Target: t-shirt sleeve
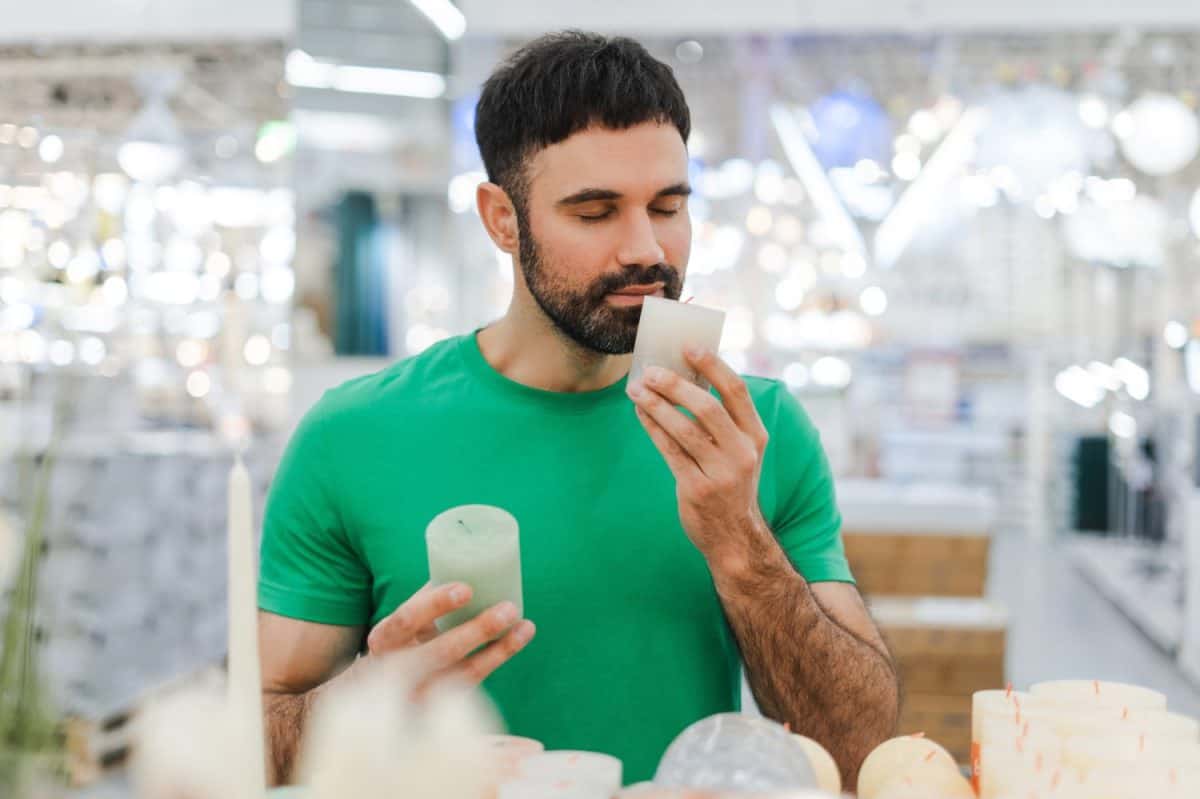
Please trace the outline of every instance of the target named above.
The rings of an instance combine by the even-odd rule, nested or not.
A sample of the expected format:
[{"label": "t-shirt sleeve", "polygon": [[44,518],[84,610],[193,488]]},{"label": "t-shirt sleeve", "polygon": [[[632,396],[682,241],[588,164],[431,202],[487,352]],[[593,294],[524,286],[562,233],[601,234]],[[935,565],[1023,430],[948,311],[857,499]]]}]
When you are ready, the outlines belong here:
[{"label": "t-shirt sleeve", "polygon": [[291,438],[272,483],[265,508],[259,587],[259,608],[275,614],[318,623],[349,626],[366,624],[370,619],[371,593],[370,573],[351,540],[339,512],[335,464],[329,459],[329,420],[322,401],[307,414]]},{"label": "t-shirt sleeve", "polygon": [[778,396],[775,416],[766,457],[774,459],[778,501],[773,521],[773,530],[782,547],[797,570],[810,582],[854,582],[845,554],[841,533],[841,516],[837,506],[833,477],[817,430],[801,406],[785,387],[779,385],[774,393]]}]

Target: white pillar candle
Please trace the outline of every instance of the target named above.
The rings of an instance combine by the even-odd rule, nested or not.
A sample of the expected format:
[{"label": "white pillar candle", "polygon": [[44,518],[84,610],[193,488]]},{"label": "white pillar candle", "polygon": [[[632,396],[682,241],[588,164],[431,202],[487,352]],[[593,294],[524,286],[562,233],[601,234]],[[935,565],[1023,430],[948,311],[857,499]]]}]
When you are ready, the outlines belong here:
[{"label": "white pillar candle", "polygon": [[654,365],[672,370],[704,388],[709,388],[709,383],[690,366],[683,355],[688,347],[705,348],[713,352],[719,351],[725,311],[651,296],[644,298],[629,377],[630,382],[640,379],[646,367]]},{"label": "white pillar candle", "polygon": [[1152,765],[1164,768],[1200,768],[1200,743],[1168,739],[1154,739],[1142,736],[1079,737],[1066,738],[1063,745],[1064,761],[1081,770],[1106,768],[1116,763]]},{"label": "white pillar candle", "polygon": [[431,581],[436,585],[459,582],[469,585],[473,593],[471,601],[463,608],[438,620],[436,625],[443,632],[467,621],[496,604],[510,600],[523,615],[523,601],[518,522],[512,515],[500,508],[483,505],[466,505],[447,510],[433,519],[427,527],[426,536]]},{"label": "white pillar candle", "polygon": [[1036,683],[1030,689],[1030,693],[1038,699],[1051,703],[1074,706],[1089,706],[1097,708],[1128,708],[1132,710],[1167,710],[1167,701],[1164,694],[1141,686],[1095,680],[1064,680]]},{"label": "white pillar candle", "polygon": [[1145,735],[1151,738],[1168,738],[1195,742],[1200,741],[1200,722],[1193,718],[1179,714],[1162,711],[1135,711],[1125,709],[1114,713],[1116,720],[1112,727],[1114,731],[1127,735]]},{"label": "white pillar candle", "polygon": [[619,759],[606,754],[578,751],[561,750],[545,752],[522,760],[519,769],[522,777],[572,783],[594,785],[606,792],[604,796],[611,796],[619,791],[622,785],[623,767]]},{"label": "white pillar candle", "polygon": [[242,766],[248,782],[238,796],[255,799],[265,795],[265,754],[261,684],[261,670],[258,646],[255,540],[253,525],[252,481],[240,455],[231,470],[228,483],[227,553],[228,559],[228,698],[235,735],[239,741],[235,751],[246,760]]}]

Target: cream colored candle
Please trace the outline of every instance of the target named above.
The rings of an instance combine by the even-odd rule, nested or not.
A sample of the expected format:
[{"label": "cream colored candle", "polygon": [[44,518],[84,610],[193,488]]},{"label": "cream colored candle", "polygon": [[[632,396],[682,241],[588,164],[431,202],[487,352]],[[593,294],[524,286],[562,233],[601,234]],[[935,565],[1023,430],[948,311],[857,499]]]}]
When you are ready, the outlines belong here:
[{"label": "cream colored candle", "polygon": [[[975,791],[958,770],[946,768],[943,763],[932,760],[921,760],[906,767],[903,772],[874,792],[871,796],[875,799],[927,799],[932,796],[941,799],[976,799]],[[859,796],[867,799],[868,795],[860,791]]]},{"label": "cream colored candle", "polygon": [[672,370],[705,389],[710,385],[685,361],[684,352],[689,347],[702,347],[716,353],[719,349],[725,316],[724,311],[651,296],[644,299],[633,354],[629,383],[639,379],[647,366],[658,366]]},{"label": "cream colored candle", "polygon": [[840,771],[832,755],[818,742],[810,738],[797,734],[796,737],[804,747],[817,782],[817,786],[822,790],[836,795],[841,793],[842,785]]},{"label": "cream colored candle", "polygon": [[1117,763],[1151,765],[1162,768],[1200,768],[1200,744],[1190,741],[1149,738],[1145,736],[1109,736],[1105,737],[1072,737],[1065,740],[1063,745],[1064,761],[1080,770],[1102,769]]},{"label": "cream colored candle", "polygon": [[1167,710],[1167,701],[1164,694],[1141,686],[1122,683],[1093,680],[1065,680],[1036,683],[1030,689],[1030,693],[1038,699],[1049,703],[1072,706],[1087,706],[1097,708],[1128,708],[1132,710]]},{"label": "cream colored candle", "polygon": [[904,736],[887,740],[873,750],[863,762],[858,775],[858,794],[861,799],[874,799],[883,787],[894,781],[907,775],[910,770],[929,763],[950,773],[958,773],[958,766],[951,755],[937,743],[920,736]]},{"label": "cream colored candle", "polygon": [[1061,740],[1053,736],[1044,736],[1035,738],[1018,738],[1008,741],[997,740],[983,745],[980,754],[981,767],[977,787],[981,799],[991,799],[1011,795],[1028,795],[1032,792],[1042,793],[1058,786],[1069,773],[1062,761]]},{"label": "cream colored candle", "polygon": [[975,692],[972,696],[972,743],[983,743],[981,734],[985,718],[995,717],[1010,719],[1015,723],[1019,710],[1032,704],[1030,694],[1024,692],[1008,690],[986,690]]},{"label": "cream colored candle", "polygon": [[496,799],[612,799],[615,793],[595,783],[585,782],[575,782],[568,779],[538,778],[522,778],[501,784]]},{"label": "cream colored candle", "polygon": [[561,750],[546,752],[523,759],[518,767],[522,778],[535,779],[596,786],[602,790],[610,797],[622,788],[623,767],[620,760],[607,754],[579,751]]},{"label": "cream colored candle", "polygon": [[1164,711],[1133,711],[1125,709],[1112,714],[1116,720],[1112,726],[1113,731],[1126,735],[1145,735],[1151,738],[1167,738],[1193,742],[1200,741],[1200,722],[1190,717]]},{"label": "cream colored candle", "polygon": [[491,735],[484,738],[482,748],[486,768],[497,777],[504,779],[515,778],[519,773],[519,766],[524,759],[544,752],[544,745],[539,741],[528,738],[506,735]]},{"label": "cream colored candle", "polygon": [[518,523],[512,515],[500,508],[484,505],[466,505],[447,510],[433,519],[427,527],[426,536],[431,583],[438,585],[459,581],[470,586],[473,592],[471,601],[465,607],[438,620],[437,627],[443,632],[470,620],[490,607],[505,601],[513,602],[520,614],[524,613]]},{"label": "cream colored candle", "polygon": [[253,525],[253,489],[248,471],[239,455],[231,471],[228,482],[227,554],[228,562],[228,695],[234,735],[237,740],[236,755],[246,760],[236,772],[246,774],[246,785],[239,783],[237,799],[257,799],[265,795],[265,752],[260,660],[258,646],[255,540]]}]

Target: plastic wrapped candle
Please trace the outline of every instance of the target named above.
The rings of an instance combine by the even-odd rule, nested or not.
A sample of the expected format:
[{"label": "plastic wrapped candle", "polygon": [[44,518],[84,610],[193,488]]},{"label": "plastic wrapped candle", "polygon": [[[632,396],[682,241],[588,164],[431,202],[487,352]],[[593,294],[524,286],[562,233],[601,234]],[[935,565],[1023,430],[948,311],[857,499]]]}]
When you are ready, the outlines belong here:
[{"label": "plastic wrapped candle", "polygon": [[709,383],[693,370],[684,357],[687,347],[700,347],[715,352],[719,349],[725,315],[725,311],[649,296],[643,302],[629,378],[630,383],[639,379],[647,366],[658,366],[672,370],[704,388],[708,388]]},{"label": "plastic wrapped candle", "polygon": [[920,735],[894,738],[884,742],[869,754],[861,766],[858,777],[858,796],[862,799],[874,799],[883,787],[896,780],[905,777],[910,769],[916,768],[920,764],[931,764],[950,773],[958,774],[958,767],[952,756],[940,745]]},{"label": "plastic wrapped candle", "polygon": [[511,601],[523,614],[523,597],[518,523],[512,515],[500,508],[484,505],[466,505],[447,510],[433,519],[427,527],[426,538],[431,582],[438,585],[454,582],[463,582],[472,588],[473,596],[467,606],[438,620],[437,627],[443,632],[468,621],[489,608],[504,601]]},{"label": "plastic wrapped candle", "polygon": [[1122,683],[1093,680],[1066,680],[1042,682],[1032,685],[1029,692],[1038,699],[1049,703],[1072,706],[1088,706],[1098,708],[1112,708],[1136,710],[1167,710],[1167,701],[1164,694],[1141,686]]},{"label": "plastic wrapped candle", "polygon": [[538,779],[596,786],[606,792],[605,796],[610,797],[621,789],[623,773],[622,762],[618,759],[606,754],[578,751],[561,750],[545,752],[525,758],[519,763],[519,772],[522,778]]},{"label": "plastic wrapped candle", "polygon": [[841,793],[842,782],[839,769],[833,757],[821,744],[814,740],[800,735],[796,735],[807,753],[818,787],[822,790],[836,795]]}]

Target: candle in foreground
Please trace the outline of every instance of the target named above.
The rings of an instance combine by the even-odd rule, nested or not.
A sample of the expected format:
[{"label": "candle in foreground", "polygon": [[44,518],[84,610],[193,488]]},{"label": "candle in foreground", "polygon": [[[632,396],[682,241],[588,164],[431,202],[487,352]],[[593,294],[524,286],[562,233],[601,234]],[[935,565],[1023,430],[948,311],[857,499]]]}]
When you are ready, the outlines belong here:
[{"label": "candle in foreground", "polygon": [[512,515],[500,508],[484,505],[466,505],[447,510],[433,519],[427,527],[426,536],[431,581],[436,585],[459,582],[469,585],[473,592],[471,601],[465,607],[438,620],[436,625],[443,632],[468,621],[489,608],[504,601],[511,601],[523,615],[523,601],[518,522]]},{"label": "candle in foreground", "polygon": [[[941,763],[930,760],[922,760],[906,768],[903,774],[886,783],[872,794],[873,799],[928,799],[933,796],[939,799],[976,799],[975,791],[965,777],[955,769],[948,769]],[[864,793],[860,792],[860,797],[867,797]]]},{"label": "candle in foreground", "polygon": [[486,759],[485,766],[491,774],[502,780],[514,778],[519,774],[520,763],[525,759],[543,752],[545,747],[540,741],[523,737],[497,734],[485,736],[483,743],[483,754]]},{"label": "candle in foreground", "polygon": [[810,738],[797,734],[796,737],[804,747],[812,768],[818,787],[822,790],[836,795],[841,793],[842,785],[840,771],[832,755],[818,742]]},{"label": "candle in foreground", "polygon": [[230,473],[228,484],[227,550],[228,560],[228,697],[233,733],[238,739],[235,751],[246,761],[238,771],[246,774],[247,783],[239,788],[239,798],[256,799],[265,795],[265,752],[257,616],[255,538],[253,529],[252,484],[248,471],[239,455]]},{"label": "candle in foreground", "polygon": [[858,777],[858,794],[861,799],[874,799],[885,786],[903,777],[919,764],[926,764],[949,773],[958,774],[958,767],[952,756],[939,744],[920,736],[910,735],[891,739],[882,743],[867,756],[860,769]]},{"label": "candle in foreground", "polygon": [[1127,708],[1131,710],[1167,710],[1167,701],[1164,694],[1141,686],[1095,680],[1064,680],[1037,683],[1030,687],[1030,693],[1039,700],[1057,704],[1088,706],[1099,708]]},{"label": "candle in foreground", "polygon": [[566,783],[591,785],[600,789],[607,798],[621,790],[623,775],[623,767],[620,760],[609,755],[591,752],[561,750],[545,752],[522,760],[519,767],[522,778],[556,781]]},{"label": "candle in foreground", "polygon": [[496,799],[612,799],[614,794],[594,783],[581,783],[568,780],[541,778],[523,778],[501,784]]},{"label": "candle in foreground", "polygon": [[709,388],[708,382],[689,365],[684,356],[685,350],[690,347],[704,348],[713,352],[719,351],[725,311],[649,296],[643,302],[629,379],[632,383],[641,377],[647,366],[659,366],[673,371],[704,388]]}]

